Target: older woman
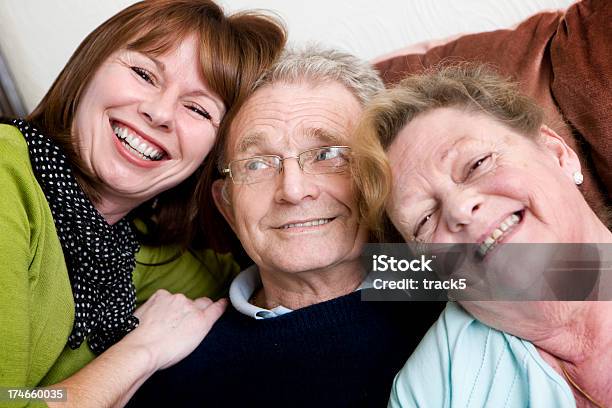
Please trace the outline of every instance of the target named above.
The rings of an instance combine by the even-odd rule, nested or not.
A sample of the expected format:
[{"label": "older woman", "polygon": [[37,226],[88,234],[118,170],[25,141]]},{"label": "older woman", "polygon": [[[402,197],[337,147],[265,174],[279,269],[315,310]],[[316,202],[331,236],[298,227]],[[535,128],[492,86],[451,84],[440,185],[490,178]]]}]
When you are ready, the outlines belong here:
[{"label": "older woman", "polygon": [[[392,223],[405,239],[436,243],[474,243],[487,246],[484,256],[495,259],[495,251],[489,251],[500,243],[612,243],[612,233],[586,203],[578,187],[582,181],[580,163],[576,155],[557,134],[543,124],[541,110],[508,83],[480,67],[450,67],[405,80],[396,88],[388,91],[372,104],[360,129],[360,142],[356,147],[358,182],[372,222],[376,223],[385,205]],[[464,302],[451,302],[395,379],[389,406],[556,406],[609,406],[612,402],[612,302]]]},{"label": "older woman", "polygon": [[[135,300],[139,290],[165,286],[174,292],[178,287],[169,275],[160,280],[132,275],[139,243],[128,214],[147,215],[149,237],[160,243],[181,243],[192,235],[194,172],[199,168],[214,142],[222,118],[246,93],[252,83],[275,58],[285,42],[284,28],[272,19],[259,14],[243,13],[227,17],[212,0],[159,0],[136,3],[106,21],[83,41],[38,107],[26,120],[14,120],[0,127],[0,257],[2,265],[0,276],[0,385],[8,388],[43,386],[66,388],[69,406],[106,406],[122,404],[149,375],[185,357],[200,341],[224,308],[224,302],[213,303],[205,297],[194,301],[161,290],[134,313]],[[176,282],[185,277],[174,274]]]}]

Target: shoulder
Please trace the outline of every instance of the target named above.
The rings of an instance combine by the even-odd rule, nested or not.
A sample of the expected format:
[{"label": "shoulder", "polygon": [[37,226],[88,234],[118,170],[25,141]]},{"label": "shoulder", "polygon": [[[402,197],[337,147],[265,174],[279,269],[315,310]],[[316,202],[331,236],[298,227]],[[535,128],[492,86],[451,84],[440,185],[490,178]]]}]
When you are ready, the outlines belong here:
[{"label": "shoulder", "polygon": [[23,135],[16,127],[4,124],[0,124],[0,163],[4,164],[17,163],[29,163],[29,156],[27,144]]},{"label": "shoulder", "polygon": [[39,207],[43,201],[46,202],[32,168],[27,144],[23,135],[16,127],[4,124],[0,124],[0,188],[3,194],[0,194],[0,205],[5,213],[9,212],[13,213],[22,209],[27,208],[29,213],[35,209],[38,211],[43,210]]},{"label": "shoulder", "polygon": [[449,303],[443,313],[427,334],[417,349],[398,374],[393,384],[390,407],[426,405],[450,407],[461,406],[524,406],[528,403],[561,406],[571,401],[571,394],[561,378],[545,363],[531,343],[490,327],[478,321],[457,304]]},{"label": "shoulder", "polygon": [[466,312],[457,304],[449,302],[439,318],[428,331],[419,345],[395,378],[392,388],[389,407],[404,407],[429,405],[443,407],[450,406],[451,388],[451,366],[453,358],[461,343],[470,347],[483,342],[480,325]]},{"label": "shoulder", "polygon": [[208,297],[215,299],[225,296],[229,287],[230,282],[239,271],[239,267],[230,254],[219,254],[209,249],[195,251],[189,250],[183,250],[177,246],[142,246],[136,256],[136,265],[133,276],[133,280],[137,291],[137,300],[138,304],[145,302],[157,289],[165,289],[173,293],[182,293],[191,298]]}]

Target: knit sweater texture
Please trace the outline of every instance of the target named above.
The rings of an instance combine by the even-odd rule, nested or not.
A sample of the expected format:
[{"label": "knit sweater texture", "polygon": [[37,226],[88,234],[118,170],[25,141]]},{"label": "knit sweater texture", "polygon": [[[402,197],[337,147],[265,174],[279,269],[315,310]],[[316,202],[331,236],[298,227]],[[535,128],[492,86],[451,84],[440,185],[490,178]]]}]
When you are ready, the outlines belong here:
[{"label": "knit sweater texture", "polygon": [[230,307],[215,325],[204,340],[191,355],[171,368],[156,373],[136,394],[128,406],[134,407],[172,406],[199,407],[381,407],[386,405],[394,376],[405,362],[429,327],[441,312],[444,304],[432,302],[361,302],[361,290],[348,295],[300,309],[278,317],[260,320],[244,315]]}]

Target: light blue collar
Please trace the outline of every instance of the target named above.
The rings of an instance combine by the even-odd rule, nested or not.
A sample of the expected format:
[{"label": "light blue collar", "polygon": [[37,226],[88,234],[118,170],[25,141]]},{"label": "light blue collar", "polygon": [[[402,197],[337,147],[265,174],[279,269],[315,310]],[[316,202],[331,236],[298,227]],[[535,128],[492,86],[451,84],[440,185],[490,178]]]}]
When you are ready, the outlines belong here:
[{"label": "light blue collar", "polygon": [[270,310],[253,305],[249,301],[255,292],[261,285],[261,279],[256,264],[239,273],[235,278],[230,287],[229,295],[230,301],[235,308],[243,314],[256,319],[265,319],[279,316],[294,311],[283,306],[278,306]]},{"label": "light blue collar", "polygon": [[[243,314],[256,319],[264,319],[277,317],[294,311],[281,305],[271,309],[266,309],[253,305],[249,301],[255,292],[261,285],[261,279],[256,265],[253,265],[238,274],[234,279],[230,287],[229,294],[230,301],[234,308]],[[368,276],[360,286],[356,290],[371,288],[372,286],[371,278]]]}]

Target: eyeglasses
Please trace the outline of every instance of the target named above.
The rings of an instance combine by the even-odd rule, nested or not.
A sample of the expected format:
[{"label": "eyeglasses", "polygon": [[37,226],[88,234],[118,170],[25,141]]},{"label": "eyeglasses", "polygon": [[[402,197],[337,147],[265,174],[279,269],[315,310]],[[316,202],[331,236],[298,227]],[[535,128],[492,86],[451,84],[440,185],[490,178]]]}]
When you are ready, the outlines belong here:
[{"label": "eyeglasses", "polygon": [[226,168],[221,171],[224,175],[229,174],[234,184],[250,184],[272,179],[283,170],[283,162],[288,159],[297,159],[299,166],[304,173],[311,174],[322,174],[341,173],[345,171],[349,164],[350,154],[350,147],[346,146],[327,146],[307,150],[300,153],[296,156],[292,156],[283,158],[276,155],[264,155],[231,161]]}]

